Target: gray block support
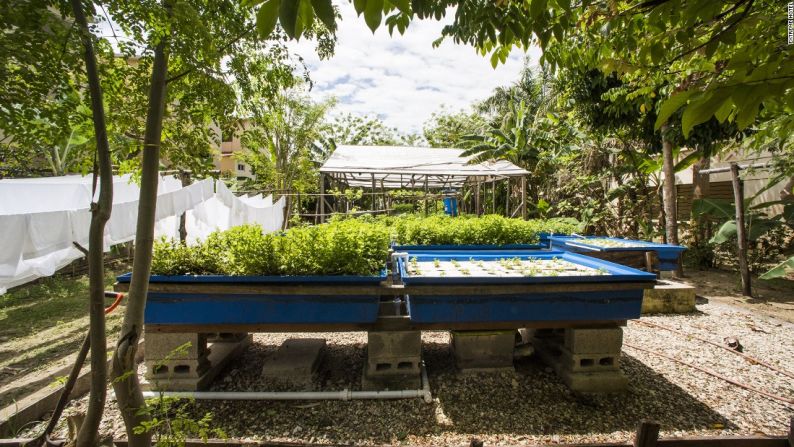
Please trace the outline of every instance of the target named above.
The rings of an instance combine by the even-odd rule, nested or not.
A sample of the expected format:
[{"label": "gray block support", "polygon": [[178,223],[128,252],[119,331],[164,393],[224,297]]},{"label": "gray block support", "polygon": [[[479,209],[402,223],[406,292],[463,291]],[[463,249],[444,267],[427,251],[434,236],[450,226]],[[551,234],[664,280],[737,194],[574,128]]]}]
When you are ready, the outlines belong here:
[{"label": "gray block support", "polygon": [[367,358],[362,377],[362,389],[367,390],[396,389],[417,389],[421,383],[421,331],[370,331],[368,335]]},{"label": "gray block support", "polygon": [[144,362],[146,366],[145,387],[152,390],[175,391],[195,391],[205,388],[228,363],[252,343],[252,336],[247,334],[241,338],[237,336],[234,341],[217,341],[208,345],[206,334],[190,333],[155,333],[145,333]]},{"label": "gray block support", "polygon": [[543,361],[550,365],[571,390],[583,393],[611,393],[625,390],[628,384],[620,369],[620,358],[622,343],[622,327],[611,328],[573,328],[562,331],[548,331],[536,333],[533,342],[537,352]]},{"label": "gray block support", "polygon": [[667,280],[658,280],[653,289],[646,289],[643,296],[642,311],[643,314],[650,314],[658,313],[671,314],[688,313],[696,311],[696,289],[689,285]]},{"label": "gray block support", "polygon": [[451,335],[453,352],[457,368],[463,372],[478,372],[501,371],[508,369],[513,370],[513,358],[516,341],[516,330],[511,330],[501,331],[452,331]]},{"label": "gray block support", "polygon": [[314,377],[320,367],[324,355],[326,344],[325,339],[304,339],[292,338],[285,341],[274,354],[265,360],[262,371],[263,376],[290,384],[300,386],[307,390],[311,390]]}]

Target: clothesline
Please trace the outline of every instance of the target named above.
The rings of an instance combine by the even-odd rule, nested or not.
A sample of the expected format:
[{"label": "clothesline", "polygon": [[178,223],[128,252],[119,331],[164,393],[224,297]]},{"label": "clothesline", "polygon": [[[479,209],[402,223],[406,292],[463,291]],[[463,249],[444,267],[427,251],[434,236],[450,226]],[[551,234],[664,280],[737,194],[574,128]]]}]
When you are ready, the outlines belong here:
[{"label": "clothesline", "polygon": [[[0,295],[10,288],[44,276],[49,276],[84,255],[72,244],[77,243],[87,248],[91,214],[92,188],[91,177],[66,176],[35,179],[0,179]],[[246,223],[259,223],[266,232],[279,230],[283,223],[283,199],[273,205],[272,198],[259,196],[248,198],[237,198],[222,182],[211,179],[202,180],[185,187],[175,178],[168,176],[159,179],[155,236],[173,238],[178,234],[179,216],[185,213],[187,217],[187,229],[192,243],[204,238],[211,232]],[[114,177],[114,201],[111,217],[106,226],[103,248],[106,252],[114,245],[134,240],[137,220],[139,189],[129,175]]]}]

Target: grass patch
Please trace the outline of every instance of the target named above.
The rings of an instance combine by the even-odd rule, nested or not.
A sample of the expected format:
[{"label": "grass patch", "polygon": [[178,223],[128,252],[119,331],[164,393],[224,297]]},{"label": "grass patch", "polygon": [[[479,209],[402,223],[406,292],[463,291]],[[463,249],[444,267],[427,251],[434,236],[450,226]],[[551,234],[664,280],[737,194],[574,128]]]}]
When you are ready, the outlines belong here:
[{"label": "grass patch", "polygon": [[[43,330],[74,321],[88,315],[88,275],[73,278],[65,276],[55,275],[56,276],[41,279],[37,283],[23,286],[4,295],[0,295],[0,336],[7,339],[27,336],[35,334]],[[121,271],[126,270],[125,266],[117,271],[106,270],[105,275],[106,289],[110,289],[115,281],[115,276]]]}]

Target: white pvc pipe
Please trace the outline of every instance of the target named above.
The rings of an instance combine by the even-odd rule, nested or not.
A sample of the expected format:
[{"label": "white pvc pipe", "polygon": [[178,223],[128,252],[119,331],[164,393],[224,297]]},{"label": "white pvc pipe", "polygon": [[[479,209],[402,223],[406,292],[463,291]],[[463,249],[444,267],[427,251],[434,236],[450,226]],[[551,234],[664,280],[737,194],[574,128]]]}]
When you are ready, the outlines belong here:
[{"label": "white pvc pipe", "polygon": [[422,388],[417,390],[371,391],[352,391],[347,389],[340,391],[321,391],[313,392],[309,391],[285,392],[266,392],[192,391],[170,392],[146,391],[142,393],[144,398],[170,397],[175,398],[185,398],[201,400],[343,400],[388,399],[422,398],[427,403],[432,402],[432,396],[424,363],[420,363]]}]

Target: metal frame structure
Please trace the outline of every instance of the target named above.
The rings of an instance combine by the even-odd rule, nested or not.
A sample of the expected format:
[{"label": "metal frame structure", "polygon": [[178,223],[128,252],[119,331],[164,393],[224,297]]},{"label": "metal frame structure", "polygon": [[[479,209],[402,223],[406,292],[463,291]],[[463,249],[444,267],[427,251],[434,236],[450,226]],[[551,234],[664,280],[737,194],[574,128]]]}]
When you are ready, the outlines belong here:
[{"label": "metal frame structure", "polygon": [[529,172],[505,160],[474,163],[471,157],[463,156],[463,149],[392,146],[339,146],[320,169],[319,194],[316,216],[322,221],[333,212],[348,212],[349,203],[337,199],[337,195],[325,193],[327,185],[344,192],[352,188],[362,188],[364,195],[370,197],[369,204],[371,209],[365,213],[377,214],[390,212],[393,201],[387,191],[394,190],[411,190],[422,191],[412,199],[416,202],[422,200],[426,213],[429,200],[450,196],[449,190],[454,190],[459,200],[469,195],[471,204],[461,203],[463,211],[481,214],[487,212],[483,205],[488,184],[492,198],[492,212],[496,212],[496,196],[497,182],[505,182],[507,191],[505,207],[507,216],[527,218],[526,192],[526,178]]}]

